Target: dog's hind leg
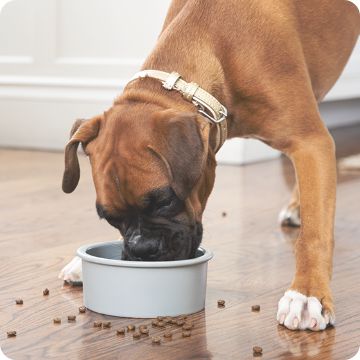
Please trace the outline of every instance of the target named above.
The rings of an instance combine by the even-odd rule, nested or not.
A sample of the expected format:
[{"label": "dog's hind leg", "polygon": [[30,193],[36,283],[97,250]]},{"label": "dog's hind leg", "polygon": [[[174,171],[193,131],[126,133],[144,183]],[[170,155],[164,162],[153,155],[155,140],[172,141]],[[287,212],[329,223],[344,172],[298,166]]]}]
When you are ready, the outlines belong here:
[{"label": "dog's hind leg", "polygon": [[281,226],[299,227],[301,223],[300,218],[300,198],[299,193],[298,186],[299,185],[295,184],[290,201],[281,211],[279,215],[279,222]]}]

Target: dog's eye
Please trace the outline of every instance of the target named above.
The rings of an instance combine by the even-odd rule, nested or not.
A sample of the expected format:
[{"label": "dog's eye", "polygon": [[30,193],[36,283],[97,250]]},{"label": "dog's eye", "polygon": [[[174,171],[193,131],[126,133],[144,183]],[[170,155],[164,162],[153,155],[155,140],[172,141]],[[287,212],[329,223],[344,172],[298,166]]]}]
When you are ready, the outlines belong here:
[{"label": "dog's eye", "polygon": [[172,198],[170,198],[160,202],[157,207],[159,209],[163,208],[167,208],[172,207],[170,206],[174,203],[174,199]]},{"label": "dog's eye", "polygon": [[154,212],[155,215],[159,216],[170,217],[174,216],[178,213],[183,210],[183,205],[181,201],[179,199],[173,198],[174,199],[169,199],[165,202],[166,201],[159,203],[159,204]]}]

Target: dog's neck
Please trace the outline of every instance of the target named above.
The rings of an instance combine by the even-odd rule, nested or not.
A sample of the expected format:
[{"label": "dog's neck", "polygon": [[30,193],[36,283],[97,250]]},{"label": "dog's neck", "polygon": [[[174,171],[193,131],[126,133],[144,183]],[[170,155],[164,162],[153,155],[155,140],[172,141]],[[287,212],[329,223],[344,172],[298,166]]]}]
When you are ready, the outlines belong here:
[{"label": "dog's neck", "polygon": [[[158,70],[170,73],[175,72],[179,73],[184,80],[188,82],[194,82],[214,97],[221,103],[226,106],[226,97],[225,78],[223,69],[219,60],[216,56],[212,43],[208,38],[206,32],[197,31],[196,36],[192,34],[188,33],[188,24],[177,21],[170,24],[164,28],[157,42],[156,46],[145,61],[141,70]],[[123,96],[128,97],[135,97],[139,99],[143,98],[146,103],[150,102],[163,107],[176,109],[181,111],[192,112],[198,112],[192,103],[187,102],[178,92],[165,90],[160,82],[155,79],[143,79],[140,81],[134,81],[126,86]],[[216,142],[217,132],[216,126],[211,126],[210,135],[210,144],[213,149],[216,149]],[[232,117],[230,113],[227,119],[228,132],[231,129]],[[204,117],[204,123],[209,121]]]},{"label": "dog's neck", "polygon": [[160,109],[172,109],[180,112],[193,113],[203,118],[203,126],[200,127],[205,136],[209,138],[209,145],[213,153],[217,151],[222,142],[219,142],[219,137],[220,135],[216,125],[212,123],[204,116],[199,114],[196,106],[192,103],[184,99],[180,92],[165,90],[161,82],[153,78],[147,77],[142,79],[139,81],[134,81],[128,85],[126,87],[122,95],[116,100],[114,105],[119,104],[124,101],[129,102],[140,103],[144,105],[145,113],[144,115],[149,114]]}]

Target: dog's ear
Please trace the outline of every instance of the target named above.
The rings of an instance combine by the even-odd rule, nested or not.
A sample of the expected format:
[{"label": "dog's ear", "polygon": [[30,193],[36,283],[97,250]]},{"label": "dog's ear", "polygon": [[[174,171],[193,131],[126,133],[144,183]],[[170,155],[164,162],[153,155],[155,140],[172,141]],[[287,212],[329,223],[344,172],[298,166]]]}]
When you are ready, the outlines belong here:
[{"label": "dog's ear", "polygon": [[179,198],[184,199],[188,196],[203,172],[207,156],[208,142],[208,127],[205,121],[199,120],[198,114],[188,113],[181,113],[171,117],[166,116],[162,118],[162,126],[160,126],[161,136],[161,140],[156,147],[149,146],[152,150],[156,150],[157,155],[162,159],[166,166],[169,174],[171,185]]},{"label": "dog's ear", "polygon": [[77,149],[80,142],[84,146],[92,140],[97,137],[99,131],[101,118],[103,117],[99,116],[88,120],[76,120],[71,130],[70,135],[70,139],[66,146],[65,151],[65,167],[62,184],[62,188],[65,193],[70,193],[74,191],[79,181],[80,175],[80,170],[79,163],[77,155]]}]

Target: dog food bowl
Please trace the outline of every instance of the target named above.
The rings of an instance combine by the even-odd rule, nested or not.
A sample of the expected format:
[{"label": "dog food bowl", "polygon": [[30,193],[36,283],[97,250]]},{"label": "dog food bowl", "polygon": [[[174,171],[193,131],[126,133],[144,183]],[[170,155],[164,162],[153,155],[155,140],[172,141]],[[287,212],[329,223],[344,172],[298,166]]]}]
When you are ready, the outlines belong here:
[{"label": "dog food bowl", "polygon": [[207,263],[214,255],[201,247],[197,250],[195,258],[186,260],[166,261],[132,261],[120,260],[123,248],[123,241],[117,241],[81,246],[76,253],[82,260],[83,287],[84,305],[91,310],[103,314],[123,317],[150,318],[158,316],[172,316],[195,313],[203,309],[205,304],[207,273]]}]

